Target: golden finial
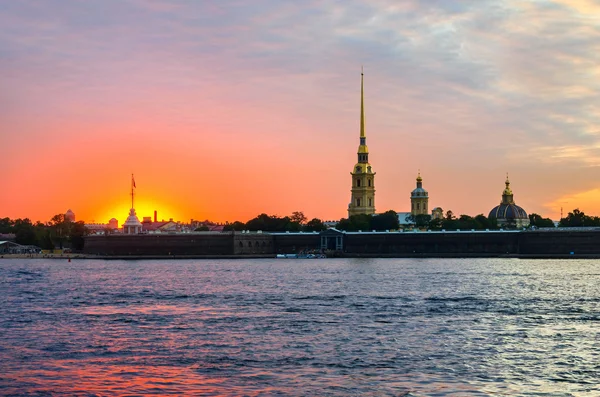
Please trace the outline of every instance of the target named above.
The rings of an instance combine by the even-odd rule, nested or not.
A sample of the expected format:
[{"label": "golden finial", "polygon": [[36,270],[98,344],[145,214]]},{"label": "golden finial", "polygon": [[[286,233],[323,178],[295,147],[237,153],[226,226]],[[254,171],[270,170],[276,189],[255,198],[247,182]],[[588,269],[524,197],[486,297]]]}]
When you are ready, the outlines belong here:
[{"label": "golden finial", "polygon": [[510,183],[508,175],[508,171],[506,175],[506,179],[505,183],[506,187],[503,193],[505,195],[512,195],[512,192],[510,188]]},{"label": "golden finial", "polygon": [[420,174],[420,170],[419,168],[418,173],[417,181],[420,182],[422,181],[422,178]]}]

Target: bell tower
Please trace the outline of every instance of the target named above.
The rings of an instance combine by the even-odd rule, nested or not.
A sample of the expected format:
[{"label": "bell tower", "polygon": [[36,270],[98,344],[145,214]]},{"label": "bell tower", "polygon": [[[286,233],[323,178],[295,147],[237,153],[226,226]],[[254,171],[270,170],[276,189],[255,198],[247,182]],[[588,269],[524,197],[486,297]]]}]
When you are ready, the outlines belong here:
[{"label": "bell tower", "polygon": [[374,183],[375,175],[369,162],[368,156],[369,154],[366,142],[364,107],[364,75],[361,68],[361,95],[360,118],[360,139],[357,154],[358,159],[351,173],[352,178],[351,199],[348,208],[348,216],[363,214],[371,215],[375,213],[375,192]]},{"label": "bell tower", "polygon": [[416,187],[411,193],[411,214],[413,217],[419,215],[428,215],[428,193],[422,186],[422,178],[419,171],[418,175],[416,179]]}]

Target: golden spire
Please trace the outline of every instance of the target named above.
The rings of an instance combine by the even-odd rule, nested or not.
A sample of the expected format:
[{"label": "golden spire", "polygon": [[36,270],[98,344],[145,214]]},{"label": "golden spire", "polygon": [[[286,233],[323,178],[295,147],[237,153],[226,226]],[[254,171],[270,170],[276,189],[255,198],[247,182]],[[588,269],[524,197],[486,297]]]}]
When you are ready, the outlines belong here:
[{"label": "golden spire", "polygon": [[365,138],[365,127],[364,108],[364,86],[363,82],[364,78],[363,68],[361,65],[361,105],[360,126],[360,136],[361,138]]},{"label": "golden spire", "polygon": [[418,173],[417,182],[421,182],[422,180],[422,178],[420,174],[420,170],[419,168]]}]

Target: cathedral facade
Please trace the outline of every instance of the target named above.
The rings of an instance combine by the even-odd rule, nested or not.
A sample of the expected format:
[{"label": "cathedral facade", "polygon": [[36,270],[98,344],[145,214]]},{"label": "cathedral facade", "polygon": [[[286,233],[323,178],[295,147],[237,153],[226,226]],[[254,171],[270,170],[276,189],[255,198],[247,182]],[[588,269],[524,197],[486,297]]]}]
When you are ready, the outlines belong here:
[{"label": "cathedral facade", "polygon": [[369,162],[369,153],[366,141],[364,107],[364,75],[361,71],[361,95],[360,118],[360,130],[359,145],[357,153],[357,161],[351,173],[352,181],[351,196],[351,200],[348,206],[348,216],[363,214],[371,215],[375,214],[375,189],[374,185],[375,175]]}]

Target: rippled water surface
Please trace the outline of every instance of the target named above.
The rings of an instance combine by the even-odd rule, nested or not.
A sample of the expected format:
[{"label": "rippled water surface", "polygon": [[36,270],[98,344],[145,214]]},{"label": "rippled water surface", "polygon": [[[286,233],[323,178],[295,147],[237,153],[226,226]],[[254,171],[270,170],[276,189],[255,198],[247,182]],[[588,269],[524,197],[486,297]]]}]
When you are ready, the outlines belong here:
[{"label": "rippled water surface", "polygon": [[12,260],[0,260],[0,395],[145,395],[149,394],[267,396],[522,396],[600,396],[600,261],[569,260],[461,259],[369,259],[200,261],[196,260],[156,261]]}]

